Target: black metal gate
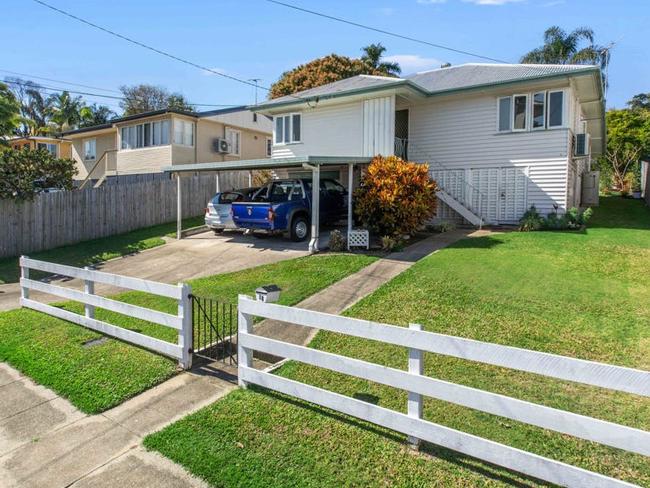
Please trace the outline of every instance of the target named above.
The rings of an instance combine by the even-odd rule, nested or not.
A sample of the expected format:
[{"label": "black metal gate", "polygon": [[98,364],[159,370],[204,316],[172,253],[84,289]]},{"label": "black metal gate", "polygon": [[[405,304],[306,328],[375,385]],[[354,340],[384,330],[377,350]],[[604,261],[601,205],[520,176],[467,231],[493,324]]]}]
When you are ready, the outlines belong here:
[{"label": "black metal gate", "polygon": [[190,295],[192,306],[193,338],[193,354],[213,361],[218,360],[232,365],[237,363],[236,355],[237,351],[237,311],[235,305],[221,302],[213,299]]}]

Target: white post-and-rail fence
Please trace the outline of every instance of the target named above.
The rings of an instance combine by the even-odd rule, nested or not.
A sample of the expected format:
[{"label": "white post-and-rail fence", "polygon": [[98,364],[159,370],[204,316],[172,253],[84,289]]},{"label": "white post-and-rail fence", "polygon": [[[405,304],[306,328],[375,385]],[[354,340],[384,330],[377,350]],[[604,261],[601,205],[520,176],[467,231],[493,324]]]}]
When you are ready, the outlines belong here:
[{"label": "white post-and-rail fence", "polygon": [[[240,294],[238,308],[238,365],[240,387],[255,384],[406,434],[412,444],[423,440],[532,477],[564,486],[601,487],[635,486],[625,482],[437,424],[422,419],[423,396],[434,398],[650,457],[650,432],[645,431],[441,380],[423,375],[423,352],[435,353],[644,396],[650,396],[650,372],[422,331],[417,323],[407,328],[262,302]],[[409,352],[408,372],[401,370],[263,337],[253,333],[253,317],[261,317],[406,347]],[[408,409],[406,414],[254,369],[252,365],[253,351],[260,351],[408,391]]]},{"label": "white post-and-rail fence", "polygon": [[[191,287],[187,284],[181,283],[174,285],[97,271],[87,268],[80,268],[31,259],[23,255],[20,259],[21,277],[20,281],[21,291],[20,305],[88,328],[101,333],[148,349],[178,360],[180,366],[185,369],[190,368],[192,359],[192,308],[190,302]],[[171,298],[178,301],[178,314],[174,315],[110,299],[94,294],[94,283],[100,283]],[[95,307],[101,308],[175,329],[179,332],[177,343],[171,343],[101,321],[95,318]],[[30,296],[30,290],[37,291],[83,303],[85,310],[84,316],[34,300]],[[83,291],[30,279],[29,274],[30,269],[84,280],[85,285]]]}]

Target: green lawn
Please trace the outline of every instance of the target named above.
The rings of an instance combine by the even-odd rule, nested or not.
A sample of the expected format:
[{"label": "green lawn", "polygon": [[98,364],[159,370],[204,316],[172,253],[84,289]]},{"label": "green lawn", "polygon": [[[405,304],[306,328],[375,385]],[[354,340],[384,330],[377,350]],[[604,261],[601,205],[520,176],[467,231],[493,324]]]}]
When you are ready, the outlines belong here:
[{"label": "green lawn", "polygon": [[[419,322],[427,330],[650,370],[650,211],[637,201],[603,197],[588,230],[580,232],[505,233],[465,240],[426,258],[347,311],[347,315],[406,326],[410,322]],[[180,463],[215,486],[467,486],[521,483],[534,486],[538,482],[428,444],[419,455],[405,449],[404,436],[259,388],[241,390],[145,439],[145,445]],[[426,354],[427,375],[550,406],[650,430],[650,399],[435,355]],[[650,464],[646,458],[429,398],[425,401],[425,419],[529,451],[650,487]],[[407,409],[405,392],[290,361],[277,374],[401,411]],[[321,331],[310,346],[406,370],[407,361],[405,349]]]},{"label": "green lawn", "polygon": [[[41,252],[28,253],[31,258],[82,267],[93,264],[159,246],[165,243],[163,236],[175,235],[176,222],[139,229],[128,233],[86,241]],[[19,276],[18,257],[0,259],[0,284],[18,282]],[[204,221],[203,216],[183,220],[183,228],[187,228],[202,225]],[[37,278],[42,275],[34,271],[33,275]]]},{"label": "green lawn", "polygon": [[[0,313],[0,361],[6,361],[39,383],[52,389],[69,400],[85,413],[98,413],[116,405],[173,375],[176,369],[174,361],[113,339],[85,348],[84,343],[102,336],[80,326],[24,308]],[[371,263],[377,258],[342,254],[304,257],[226,274],[212,276],[191,281],[194,294],[234,303],[239,293],[252,294],[255,288],[261,284],[276,283],[283,287],[281,303],[294,304]],[[98,319],[168,341],[176,342],[176,331],[171,329],[97,308],[96,315]],[[129,292],[112,297],[119,300],[174,313],[177,306],[175,301],[139,292]],[[82,305],[69,302],[59,306],[82,313]]]}]

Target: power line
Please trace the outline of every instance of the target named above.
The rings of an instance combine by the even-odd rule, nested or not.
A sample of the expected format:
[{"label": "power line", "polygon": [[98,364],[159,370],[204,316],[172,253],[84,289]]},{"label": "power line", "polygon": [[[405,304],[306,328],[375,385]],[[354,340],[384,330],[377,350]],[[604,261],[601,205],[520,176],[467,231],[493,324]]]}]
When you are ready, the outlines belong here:
[{"label": "power line", "polygon": [[68,85],[75,86],[97,90],[115,93],[122,93],[117,90],[103,88],[87,85],[66,81],[59,80],[38,76],[22,73],[17,72],[8,70],[0,69],[0,72],[31,78],[54,82],[57,83],[62,83]]},{"label": "power line", "polygon": [[[71,90],[65,88],[44,86],[39,84],[22,83],[17,81],[6,80],[2,82],[4,83],[38,89],[43,89],[58,92],[66,91],[69,93],[80,95],[105,98],[122,101],[128,101],[129,99],[123,96],[116,96],[101,94]],[[201,104],[188,102],[189,105],[200,106],[223,107],[235,107],[239,105],[223,104]]]},{"label": "power line", "polygon": [[[66,11],[51,5],[41,0],[32,0],[39,4],[56,12],[85,24],[108,34],[121,39],[158,54],[182,63],[210,73],[253,87],[262,89],[270,92],[271,88],[257,84],[252,81],[243,79],[232,75],[226,74],[180,57],[118,33],[109,29],[84,19]],[[309,100],[294,94],[287,95],[287,96],[307,102],[309,105]]]},{"label": "power line", "polygon": [[106,28],[51,5],[41,0],[32,0],[35,2],[58,13],[83,23],[89,26],[126,41],[161,55],[185,64],[219,76],[251,86],[261,88],[270,91],[270,88],[256,85],[252,82],[221,72],[215,70],[177,56],[157,48],[151,46]]},{"label": "power line", "polygon": [[[439,44],[434,43],[393,32],[352,21],[338,17],[311,10],[287,3],[276,0],[266,0],[267,2],[282,6],[328,19],[372,31],[398,38],[453,52],[495,62],[508,64],[508,61],[481,55],[473,52],[462,50]],[[33,0],[40,3],[40,0]]]}]

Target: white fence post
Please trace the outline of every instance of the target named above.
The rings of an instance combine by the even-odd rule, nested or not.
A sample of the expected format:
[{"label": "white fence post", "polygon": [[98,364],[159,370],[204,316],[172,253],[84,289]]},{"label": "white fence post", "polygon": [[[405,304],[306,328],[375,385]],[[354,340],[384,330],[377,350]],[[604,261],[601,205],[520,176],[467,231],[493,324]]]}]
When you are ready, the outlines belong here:
[{"label": "white fence post", "polygon": [[180,367],[184,369],[190,369],[192,364],[193,330],[193,323],[191,301],[191,285],[184,283],[179,283],[179,287],[183,291],[178,303],[178,314],[182,319],[182,327],[178,333],[178,344],[180,347],[182,356],[179,362]]},{"label": "white fence post", "polygon": [[[410,348],[408,350],[408,373],[416,375],[424,375],[424,366],[423,351],[418,349]],[[423,395],[409,391],[408,394],[407,410],[408,416],[413,418],[422,419],[423,415]],[[408,444],[414,449],[418,449],[421,442],[419,438],[412,436],[408,436]],[[419,324],[411,323],[408,327],[413,330],[421,331],[423,327]]]},{"label": "white fence post", "polygon": [[[26,280],[29,279],[29,268],[25,266],[24,260],[28,258],[28,256],[21,256],[20,260],[20,264],[21,278]],[[21,289],[21,299],[29,299],[29,288],[24,285]]]},{"label": "white fence post", "polygon": [[[85,279],[84,282],[84,289],[85,293],[90,294],[94,294],[94,282],[90,279]],[[93,305],[85,304],[84,307],[85,312],[85,316],[89,318],[95,318],[95,308]],[[87,270],[92,270],[92,268],[88,266],[83,268]]]},{"label": "white fence post", "polygon": [[[247,388],[247,383],[242,379],[241,368],[243,367],[252,368],[253,364],[253,350],[245,347],[242,345],[242,341],[238,338],[237,342],[238,344],[238,355],[237,360],[238,368],[239,386],[243,388]],[[241,302],[243,298],[250,298],[245,295],[239,295],[238,312],[238,334],[249,334],[253,332],[253,316],[242,312]]]}]

